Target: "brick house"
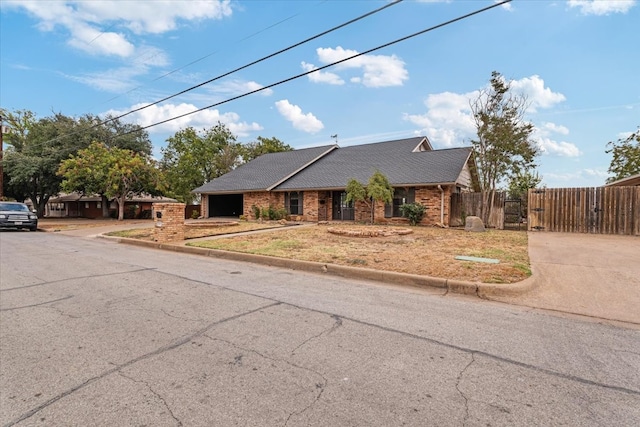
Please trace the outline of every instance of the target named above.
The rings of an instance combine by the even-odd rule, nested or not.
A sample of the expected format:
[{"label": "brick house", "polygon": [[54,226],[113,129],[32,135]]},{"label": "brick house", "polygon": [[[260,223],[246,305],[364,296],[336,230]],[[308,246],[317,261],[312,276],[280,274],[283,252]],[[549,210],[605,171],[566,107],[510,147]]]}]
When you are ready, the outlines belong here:
[{"label": "brick house", "polygon": [[401,217],[399,207],[404,203],[419,202],[427,208],[422,224],[449,223],[450,197],[452,193],[472,191],[476,181],[470,147],[434,150],[425,136],[405,139],[346,147],[330,145],[278,153],[265,154],[242,166],[193,190],[202,196],[202,215],[206,217],[229,216],[253,218],[252,206],[284,208],[292,217],[307,221],[370,221],[370,210],[364,202],[354,204],[346,202],[346,185],[351,177],[365,185],[377,169],[386,176],[394,189],[393,203],[388,205],[377,203],[374,214],[376,222],[406,223],[406,219]]},{"label": "brick house", "polygon": [[[53,198],[50,198],[45,208],[44,216],[48,218],[86,218],[93,219],[102,217],[102,200],[100,196],[96,195],[85,195],[78,193],[71,193],[69,194],[63,194]],[[147,219],[151,218],[151,212],[153,203],[160,202],[177,202],[177,200],[170,198],[139,195],[126,200],[125,203],[125,219]],[[108,210],[113,218],[117,217],[118,207],[116,200],[109,200]]]}]

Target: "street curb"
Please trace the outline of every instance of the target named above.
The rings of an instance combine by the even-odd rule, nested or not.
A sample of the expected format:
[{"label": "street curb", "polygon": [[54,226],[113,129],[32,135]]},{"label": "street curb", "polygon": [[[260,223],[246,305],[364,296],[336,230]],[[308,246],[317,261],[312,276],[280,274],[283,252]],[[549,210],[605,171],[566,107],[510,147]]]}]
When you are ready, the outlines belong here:
[{"label": "street curb", "polygon": [[447,293],[452,293],[477,296],[484,299],[500,296],[515,296],[532,290],[537,284],[533,276],[528,278],[521,282],[510,284],[491,284],[433,277],[413,274],[353,267],[334,264],[327,264],[318,262],[297,260],[213,249],[209,249],[168,243],[162,243],[119,237],[101,235],[97,237],[131,245],[147,247],[176,252],[205,256],[226,260],[246,262],[313,273],[328,274],[335,276],[353,279],[368,280],[407,286],[430,287],[446,289]]}]

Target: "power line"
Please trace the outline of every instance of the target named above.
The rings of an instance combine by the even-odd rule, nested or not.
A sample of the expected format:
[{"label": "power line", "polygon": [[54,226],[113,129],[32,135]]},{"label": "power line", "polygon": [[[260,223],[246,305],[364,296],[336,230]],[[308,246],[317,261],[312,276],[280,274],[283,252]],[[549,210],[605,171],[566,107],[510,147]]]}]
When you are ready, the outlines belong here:
[{"label": "power line", "polygon": [[[200,112],[250,95],[291,81],[322,70],[345,62],[350,60],[382,49],[418,36],[468,18],[513,1],[511,0],[505,0],[450,20],[445,22],[414,33],[365,51],[340,60],[288,78],[249,92],[200,108],[190,112],[186,113],[149,125],[140,128],[139,130],[143,130]],[[133,133],[133,131],[122,134],[124,135]]]},{"label": "power line", "polygon": [[[114,121],[131,114],[173,98],[210,83],[257,64],[300,46],[325,35],[352,24],[402,2],[404,0],[395,0],[381,7],[317,34],[304,40],[265,56],[259,59],[225,73],[201,83],[146,105],[100,122],[88,128],[92,129]],[[60,139],[61,138],[82,132],[79,130],[58,136],[47,141],[42,142],[42,144]],[[136,131],[129,131],[120,135],[127,135]],[[241,96],[248,95],[257,91],[253,91]],[[201,111],[197,110],[186,115]],[[173,120],[180,117],[178,117],[169,120]],[[139,131],[147,128],[142,128]]]},{"label": "power line", "polygon": [[353,19],[294,44],[242,66],[217,76],[213,78],[193,86],[144,106],[130,111],[121,115],[112,118],[102,123],[103,124],[113,121],[173,98],[210,83],[252,66],[283,53],[295,48],[342,28],[352,24],[381,11],[402,2],[404,0],[394,0],[394,1],[372,11]]},{"label": "power line", "polygon": [[[163,74],[149,81],[151,83],[158,81],[164,78],[210,57],[222,51],[220,50],[216,50],[179,67]],[[300,15],[302,13],[296,13],[251,34],[239,40],[238,43],[239,43],[252,38],[266,31],[292,19]],[[141,85],[108,99],[100,104],[108,103],[119,98],[124,95],[129,94],[145,86]],[[328,1],[329,0],[322,0],[321,3]]]}]

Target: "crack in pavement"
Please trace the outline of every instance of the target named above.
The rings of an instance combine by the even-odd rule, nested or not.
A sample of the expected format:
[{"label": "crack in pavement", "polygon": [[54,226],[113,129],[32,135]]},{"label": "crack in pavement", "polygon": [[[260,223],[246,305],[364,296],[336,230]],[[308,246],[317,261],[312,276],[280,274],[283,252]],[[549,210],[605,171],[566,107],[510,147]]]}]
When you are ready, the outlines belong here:
[{"label": "crack in pavement", "polygon": [[[416,334],[369,322],[351,317],[341,316],[342,319],[348,320],[358,324],[401,335],[407,337],[424,341],[447,348],[471,354],[480,355],[496,361],[513,365],[544,374],[588,385],[607,389],[634,395],[640,395],[640,389],[632,389],[620,386],[611,385],[570,374],[556,371],[505,357],[480,350],[469,348]],[[318,309],[310,308],[287,302],[271,297],[216,284],[171,273],[159,270],[158,273],[173,277],[177,277],[186,280],[219,289],[272,301],[291,307],[332,316],[338,314]]]},{"label": "crack in pavement", "polygon": [[138,380],[126,375],[120,371],[117,371],[119,375],[127,379],[136,383],[141,383],[145,385],[151,393],[155,395],[162,403],[168,411],[171,416],[176,422],[178,427],[182,427],[183,425],[182,421],[176,417],[172,410],[163,397],[152,388],[146,381],[142,380]]},{"label": "crack in pavement", "polygon": [[99,277],[107,277],[145,271],[156,270],[156,268],[143,268],[139,269],[114,273],[99,274],[83,276],[72,277],[51,281],[45,281],[41,283],[11,288],[4,289],[0,289],[0,292],[5,292],[25,289],[53,284],[75,280],[82,279],[93,279]]},{"label": "crack in pavement", "polygon": [[464,400],[465,404],[465,413],[462,424],[463,426],[467,423],[469,415],[469,400],[464,393],[460,388],[460,383],[464,374],[471,365],[475,362],[475,358],[474,353],[470,353],[471,359],[467,365],[463,368],[457,377],[455,386],[457,391],[461,395]]},{"label": "crack in pavement", "polygon": [[10,308],[0,309],[0,312],[3,312],[17,310],[35,307],[41,306],[73,298],[74,295],[68,295],[68,296],[40,303],[23,306],[14,307]]},{"label": "crack in pavement", "polygon": [[311,341],[320,337],[323,335],[332,333],[334,331],[338,328],[342,326],[342,319],[337,315],[333,314],[329,316],[335,320],[333,325],[321,332],[315,335],[310,337],[304,341],[296,347],[291,351],[291,355],[293,356],[297,350]]},{"label": "crack in pavement", "polygon": [[220,324],[235,320],[240,318],[281,304],[278,301],[270,304],[222,319],[214,321],[191,334],[159,348],[151,352],[139,356],[104,372],[101,374],[88,379],[82,383],[51,398],[43,403],[25,413],[16,419],[5,424],[4,427],[11,427],[31,417],[43,409],[89,385],[123,369],[136,363],[175,349],[189,342],[195,338],[203,335],[210,329]]},{"label": "crack in pavement", "polygon": [[291,412],[285,421],[284,425],[286,426],[291,418],[296,415],[299,415],[305,412],[315,405],[320,399],[328,383],[328,379],[322,373],[310,368],[296,364],[288,360],[274,357],[268,356],[254,349],[243,347],[232,342],[221,338],[211,336],[205,333],[203,336],[213,341],[221,342],[231,346],[236,349],[255,354],[267,360],[284,363],[294,368],[309,372],[322,378],[322,383],[315,383],[315,390],[320,390],[312,402],[300,410]]}]

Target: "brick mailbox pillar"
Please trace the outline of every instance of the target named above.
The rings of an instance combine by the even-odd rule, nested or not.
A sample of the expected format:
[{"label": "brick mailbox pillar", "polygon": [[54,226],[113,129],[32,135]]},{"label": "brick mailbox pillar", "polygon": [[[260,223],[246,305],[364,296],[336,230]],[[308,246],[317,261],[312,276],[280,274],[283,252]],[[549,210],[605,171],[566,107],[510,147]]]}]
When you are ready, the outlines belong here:
[{"label": "brick mailbox pillar", "polygon": [[185,204],[181,203],[153,203],[152,214],[154,221],[154,241],[161,243],[173,241],[180,241],[184,240],[185,232]]}]

